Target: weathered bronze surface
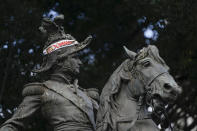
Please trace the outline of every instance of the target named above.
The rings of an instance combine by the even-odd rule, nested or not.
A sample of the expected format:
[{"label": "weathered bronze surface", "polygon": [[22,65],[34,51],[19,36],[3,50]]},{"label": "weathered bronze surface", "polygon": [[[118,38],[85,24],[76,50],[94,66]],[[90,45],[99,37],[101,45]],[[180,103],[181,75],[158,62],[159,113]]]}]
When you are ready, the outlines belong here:
[{"label": "weathered bronze surface", "polygon": [[[84,89],[79,87],[77,77],[80,71],[79,70],[80,65],[82,64],[76,53],[90,43],[91,39],[90,35],[84,42],[80,43],[75,40],[71,35],[65,33],[61,24],[63,20],[63,15],[61,15],[57,17],[53,21],[47,18],[43,19],[42,25],[40,28],[41,32],[47,36],[47,40],[45,44],[44,50],[48,49],[44,56],[42,65],[40,69],[33,70],[34,72],[41,73],[45,73],[45,75],[51,75],[50,79],[44,82],[31,83],[26,85],[23,91],[23,95],[24,99],[14,114],[11,119],[7,120],[3,125],[1,125],[0,131],[16,131],[25,130],[29,123],[35,115],[39,115],[46,120],[46,123],[51,126],[51,129],[55,131],[91,131],[95,130],[95,125],[94,110],[98,109],[97,101],[99,97],[97,89]],[[55,42],[57,47],[58,48],[52,47]],[[64,43],[56,43],[62,41],[63,39]]]},{"label": "weathered bronze surface", "polygon": [[[181,92],[181,87],[178,86],[174,79],[169,73],[169,68],[164,61],[159,55],[159,52],[156,46],[150,45],[142,49],[137,53],[131,51],[124,47],[126,53],[128,57],[114,72],[106,84],[100,96],[100,108],[97,104],[99,97],[98,90],[94,88],[90,89],[84,89],[79,86],[78,83],[77,77],[80,72],[79,68],[82,63],[76,53],[86,47],[91,41],[92,37],[90,36],[80,43],[71,35],[65,33],[62,25],[64,17],[65,16],[61,15],[56,17],[53,21],[47,18],[44,18],[40,27],[39,28],[46,38],[46,42],[43,51],[43,62],[40,68],[32,71],[36,73],[43,73],[46,75],[50,75],[50,79],[43,82],[30,83],[26,85],[23,91],[23,96],[24,98],[14,115],[1,126],[0,131],[17,131],[25,129],[34,117],[38,115],[42,116],[54,131],[140,131],[159,131],[158,127],[151,118],[151,114],[156,114],[160,120],[162,129],[170,127],[164,107],[174,101]],[[152,107],[153,112],[148,112],[147,107]],[[97,118],[95,118],[96,113],[94,111],[98,109]],[[95,119],[97,119],[97,122],[95,125]]]},{"label": "weathered bronze surface", "polygon": [[[165,105],[172,102],[176,99],[177,95],[181,93],[181,88],[177,84],[173,78],[169,73],[169,68],[164,61],[159,55],[159,52],[156,46],[150,45],[142,49],[137,53],[131,51],[124,47],[125,51],[129,58],[122,63],[113,73],[104,87],[100,97],[100,102],[99,109],[97,115],[97,131],[158,131],[159,129],[156,125],[151,118],[150,113],[147,108],[152,106],[153,112],[159,116],[165,116],[161,121],[161,124],[162,128],[166,128],[170,126],[168,122],[166,125],[165,113]],[[165,122],[164,125],[162,122]]]}]

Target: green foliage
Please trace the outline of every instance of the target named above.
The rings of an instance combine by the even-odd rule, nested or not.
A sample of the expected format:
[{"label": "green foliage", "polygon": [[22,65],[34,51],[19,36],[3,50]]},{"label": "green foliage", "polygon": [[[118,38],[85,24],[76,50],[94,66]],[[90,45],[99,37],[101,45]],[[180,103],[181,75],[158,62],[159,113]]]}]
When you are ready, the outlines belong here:
[{"label": "green foliage", "polygon": [[[24,84],[33,81],[39,80],[39,77],[31,76],[31,71],[37,63],[41,63],[42,59],[42,55],[43,41],[38,30],[43,14],[47,14],[51,9],[65,15],[65,20],[64,24],[66,32],[72,34],[79,42],[91,33],[95,37],[87,52],[82,52],[82,58],[84,65],[81,72],[80,83],[84,88],[95,87],[101,90],[106,82],[110,75],[125,58],[122,47],[124,44],[130,49],[135,51],[140,47],[144,46],[146,39],[143,34],[143,30],[152,24],[154,29],[160,34],[157,40],[149,40],[151,44],[155,44],[159,47],[160,53],[170,67],[172,73],[183,88],[184,91],[177,101],[172,110],[169,110],[170,120],[178,126],[177,122],[183,117],[185,121],[190,115],[194,120],[192,124],[183,126],[184,131],[189,131],[197,125],[197,116],[196,112],[197,108],[197,90],[196,85],[197,71],[196,67],[197,63],[197,18],[196,14],[197,10],[197,1],[193,0],[111,0],[102,1],[96,0],[69,0],[63,1],[57,0],[5,0],[0,2],[0,10],[1,14],[0,19],[0,67],[2,72],[0,76],[1,82],[1,95],[0,99],[2,104],[5,117],[2,122],[9,118],[11,115],[6,113],[6,109],[14,109],[22,100],[21,92]],[[157,24],[158,20],[163,20],[164,28],[160,28]],[[34,128],[38,131],[45,130],[41,125]],[[146,18],[145,22],[139,23],[138,19]],[[34,52],[28,51],[32,48]],[[180,108],[181,112],[176,111]],[[91,57],[96,58],[91,60]]]}]

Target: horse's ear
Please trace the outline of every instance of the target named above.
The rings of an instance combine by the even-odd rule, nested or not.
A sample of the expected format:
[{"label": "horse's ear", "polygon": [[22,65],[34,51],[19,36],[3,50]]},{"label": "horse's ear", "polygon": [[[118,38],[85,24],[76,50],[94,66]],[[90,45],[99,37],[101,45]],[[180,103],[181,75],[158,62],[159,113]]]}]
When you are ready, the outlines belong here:
[{"label": "horse's ear", "polygon": [[124,49],[128,57],[132,59],[133,61],[136,55],[136,53],[132,51],[131,51],[125,46],[123,46]]}]

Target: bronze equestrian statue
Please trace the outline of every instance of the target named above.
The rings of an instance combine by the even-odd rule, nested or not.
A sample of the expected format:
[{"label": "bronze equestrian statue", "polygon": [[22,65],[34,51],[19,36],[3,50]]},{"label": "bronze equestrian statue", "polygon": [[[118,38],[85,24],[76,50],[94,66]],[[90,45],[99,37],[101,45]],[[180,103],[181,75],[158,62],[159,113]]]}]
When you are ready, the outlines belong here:
[{"label": "bronze equestrian statue", "polygon": [[147,109],[148,107],[152,107],[154,113],[161,117],[161,123],[162,128],[166,128],[170,126],[169,123],[167,125],[162,123],[166,121],[165,105],[168,104],[176,99],[178,94],[180,94],[182,90],[177,84],[174,79],[169,73],[169,68],[164,61],[159,55],[159,52],[156,46],[150,45],[142,49],[137,53],[131,51],[125,47],[124,48],[126,53],[128,57],[114,72],[111,76],[108,81],[105,85],[102,91],[100,98],[100,102],[99,109],[97,115],[97,131],[159,131],[158,127],[151,118],[151,113]]},{"label": "bronze equestrian statue", "polygon": [[44,35],[47,36],[47,40],[45,44],[43,52],[44,54],[43,63],[40,69],[34,70],[34,72],[39,73],[43,73],[50,76],[50,78],[43,82],[30,83],[26,85],[23,91],[23,100],[14,114],[11,119],[7,120],[4,124],[1,125],[0,131],[18,131],[25,130],[29,123],[35,115],[39,114],[43,117],[46,122],[50,126],[52,131],[95,131],[95,114],[94,110],[98,109],[97,99],[99,98],[97,89],[84,89],[79,86],[77,82],[77,76],[79,73],[79,68],[82,63],[76,54],[79,51],[86,47],[90,42],[92,38],[90,35],[87,39],[81,43],[77,42],[70,34],[65,34],[64,30],[62,26],[64,17],[61,15],[56,17],[53,21],[47,18],[43,18],[42,24],[39,28]]}]

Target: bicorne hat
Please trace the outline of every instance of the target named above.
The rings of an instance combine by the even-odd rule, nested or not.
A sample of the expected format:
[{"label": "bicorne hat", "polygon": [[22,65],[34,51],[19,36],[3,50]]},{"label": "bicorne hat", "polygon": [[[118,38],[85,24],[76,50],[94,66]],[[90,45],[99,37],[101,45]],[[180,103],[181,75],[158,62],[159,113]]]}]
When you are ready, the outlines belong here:
[{"label": "bicorne hat", "polygon": [[41,25],[39,28],[39,29],[41,32],[47,39],[44,46],[43,51],[43,56],[44,54],[43,61],[43,62],[40,68],[38,69],[33,70],[33,72],[38,73],[42,72],[47,71],[58,61],[56,60],[62,59],[66,57],[71,54],[75,53],[81,50],[87,46],[91,41],[92,40],[92,36],[88,36],[83,42],[79,43],[74,37],[69,34],[66,34],[62,25],[63,25],[64,15],[60,15],[56,17],[55,17],[53,21],[51,19],[47,18],[43,18],[42,21]]}]

